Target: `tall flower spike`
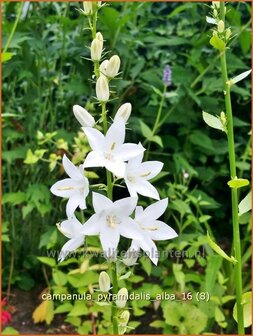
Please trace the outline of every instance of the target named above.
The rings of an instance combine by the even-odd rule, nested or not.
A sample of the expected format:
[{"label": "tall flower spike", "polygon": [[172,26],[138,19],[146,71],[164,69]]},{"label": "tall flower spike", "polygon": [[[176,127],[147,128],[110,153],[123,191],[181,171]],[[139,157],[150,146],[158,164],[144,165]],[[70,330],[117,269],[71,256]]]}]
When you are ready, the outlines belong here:
[{"label": "tall flower spike", "polygon": [[64,155],[62,161],[64,169],[70,178],[67,178],[57,182],[52,186],[50,190],[54,195],[65,198],[69,199],[67,203],[66,212],[68,218],[73,217],[75,211],[78,206],[82,209],[86,209],[86,198],[89,192],[89,184],[88,180],[84,175],[84,169],[82,165],[78,168]]},{"label": "tall flower spike", "polygon": [[163,240],[172,239],[177,237],[177,233],[169,226],[163,222],[157,219],[165,212],[168,204],[168,199],[163,199],[149,206],[144,210],[141,206],[136,207],[135,216],[135,221],[139,226],[142,231],[144,239],[140,240],[133,240],[131,245],[129,249],[126,254],[126,258],[122,261],[127,265],[130,266],[134,264],[138,257],[139,250],[141,249],[146,252],[149,257],[154,264],[157,265],[158,259],[158,253],[157,248],[153,240]]},{"label": "tall flower spike", "polygon": [[158,175],[162,169],[163,163],[159,161],[152,161],[142,162],[143,156],[143,153],[134,158],[130,160],[126,165],[126,169],[124,178],[129,192],[132,197],[137,197],[137,193],[144,196],[153,198],[159,200],[160,198],[158,193],[155,187],[148,181]]},{"label": "tall flower spike", "polygon": [[87,128],[89,127],[82,128],[88,139],[90,146],[92,150],[87,156],[84,163],[84,167],[104,167],[113,173],[116,177],[123,177],[125,174],[125,164],[124,162],[139,155],[145,150],[140,143],[138,146],[137,144],[125,143],[124,145],[125,133],[125,123],[121,120],[117,120],[119,121],[114,122],[108,130],[105,136],[100,132],[93,128]]},{"label": "tall flower spike", "polygon": [[164,72],[164,75],[163,80],[165,85],[167,86],[171,85],[171,69],[169,65],[166,65]]},{"label": "tall flower spike", "polygon": [[136,207],[137,202],[137,198],[128,197],[117,201],[113,203],[110,199],[98,193],[93,192],[93,205],[95,213],[85,224],[82,233],[85,235],[99,235],[100,239],[105,255],[109,258],[115,259],[117,247],[120,239],[120,235],[132,239],[142,239],[143,235],[140,229],[134,220],[130,216]]},{"label": "tall flower spike", "polygon": [[66,220],[59,224],[57,226],[60,232],[66,236],[70,240],[64,244],[59,255],[58,260],[63,261],[69,253],[75,250],[81,246],[82,244],[83,246],[85,236],[82,232],[83,228],[83,224],[80,223],[76,218],[77,217],[73,217],[73,218]]}]

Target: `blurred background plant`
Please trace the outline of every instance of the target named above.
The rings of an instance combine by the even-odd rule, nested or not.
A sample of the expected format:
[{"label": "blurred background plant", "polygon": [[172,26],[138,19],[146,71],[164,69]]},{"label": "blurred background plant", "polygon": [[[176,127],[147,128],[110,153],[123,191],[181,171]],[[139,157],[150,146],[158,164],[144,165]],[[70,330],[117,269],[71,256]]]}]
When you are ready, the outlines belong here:
[{"label": "blurred background plant", "polygon": [[[219,245],[230,255],[232,232],[230,203],[223,202],[231,196],[226,187],[228,172],[226,139],[207,127],[202,119],[202,110],[219,115],[223,104],[222,85],[219,73],[219,57],[209,44],[210,30],[204,17],[210,13],[209,3],[173,3],[124,2],[102,7],[99,17],[99,28],[103,33],[108,48],[120,55],[122,62],[122,77],[115,88],[120,99],[110,102],[110,109],[116,111],[120,104],[129,101],[134,106],[129,126],[137,137],[149,147],[148,159],[158,159],[164,162],[164,172],[157,177],[156,184],[162,197],[169,197],[170,203],[165,220],[179,232],[179,238],[171,243],[159,242],[160,249],[183,252],[170,258],[161,258],[157,267],[152,267],[146,256],[140,259],[142,267],[136,266],[134,272],[119,285],[135,292],[149,291],[153,299],[161,292],[175,293],[180,298],[181,293],[210,292],[210,302],[199,302],[189,294],[187,304],[162,300],[151,301],[139,300],[131,302],[134,318],[129,325],[136,328],[134,333],[180,333],[197,334],[203,332],[232,333],[236,330],[232,315],[234,300],[234,286],[230,264],[210,249],[205,238],[207,229]],[[46,288],[54,293],[91,292],[97,287],[98,270],[103,270],[103,259],[91,255],[70,258],[59,265],[55,261],[58,256],[47,253],[59,250],[65,238],[57,233],[55,223],[60,217],[65,218],[63,201],[51,196],[48,188],[62,176],[61,158],[65,152],[75,164],[82,162],[89,149],[87,141],[73,117],[72,107],[75,103],[84,106],[89,112],[98,117],[93,100],[88,100],[94,94],[91,81],[92,63],[88,61],[90,41],[85,19],[77,10],[82,3],[26,2],[26,3],[2,3],[3,21],[2,121],[3,129],[3,223],[2,227],[3,277],[3,290],[9,301],[16,289],[39,292]],[[248,2],[229,3],[227,19],[235,34],[230,51],[227,56],[231,77],[251,67],[251,6]],[[251,142],[250,136],[251,82],[247,79],[232,87],[233,110],[235,115],[237,163],[239,174],[250,180]],[[110,315],[102,316],[100,307],[87,302],[55,302],[45,309],[46,313],[40,319],[49,325],[57,314],[64,314],[64,319],[82,334],[90,332],[106,333],[110,332]],[[244,291],[250,290],[251,225],[249,212],[240,216],[242,239]],[[170,65],[172,77],[161,110],[161,117],[154,132],[154,126],[164,89],[163,74],[166,65]],[[99,172],[93,172],[89,177],[97,180]],[[241,192],[246,195],[248,188]]]}]

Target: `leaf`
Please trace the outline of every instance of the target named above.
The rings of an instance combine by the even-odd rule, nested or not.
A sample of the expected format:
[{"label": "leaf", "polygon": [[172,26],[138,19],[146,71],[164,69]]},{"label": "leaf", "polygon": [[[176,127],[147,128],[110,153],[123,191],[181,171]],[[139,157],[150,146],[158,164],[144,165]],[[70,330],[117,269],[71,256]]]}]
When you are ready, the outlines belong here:
[{"label": "leaf", "polygon": [[14,328],[10,326],[6,327],[2,332],[2,335],[19,335],[19,332]]},{"label": "leaf", "polygon": [[118,278],[120,279],[118,280],[122,280],[127,279],[131,276],[132,272],[133,271],[129,271]]},{"label": "leaf", "polygon": [[230,257],[220,248],[221,247],[217,245],[210,237],[208,231],[207,234],[207,240],[210,247],[219,255],[223,258],[234,264],[238,261],[232,256]]},{"label": "leaf", "polygon": [[52,321],[54,316],[54,304],[52,300],[45,300],[35,309],[32,315],[33,320],[35,324],[38,323],[43,322],[45,321],[48,326]]},{"label": "leaf", "polygon": [[2,200],[2,204],[11,203],[13,205],[15,205],[23,203],[25,200],[26,202],[26,193],[22,192],[14,192],[12,193],[7,193],[3,195]]},{"label": "leaf", "polygon": [[[242,295],[243,314],[244,318],[244,326],[245,328],[249,327],[252,323],[252,292],[247,292]],[[233,310],[233,316],[236,322],[238,322],[237,317],[237,303],[235,303]]]},{"label": "leaf", "polygon": [[28,149],[25,160],[24,159],[24,163],[29,164],[33,164],[37,163],[37,162],[39,159],[39,157],[34,154],[33,153],[31,150],[32,149]]},{"label": "leaf", "polygon": [[140,258],[140,262],[144,270],[147,274],[149,276],[151,275],[152,267],[152,265],[150,259],[144,256],[145,257]]},{"label": "leaf", "polygon": [[226,46],[225,42],[216,35],[215,35],[209,40],[211,41],[209,41],[212,46],[216,49],[217,49],[221,52],[225,50]]},{"label": "leaf", "polygon": [[214,116],[210,114],[203,111],[202,114],[203,118],[207,125],[213,128],[223,131],[225,131],[222,123],[220,119],[220,118]]},{"label": "leaf", "polygon": [[54,269],[53,272],[53,279],[56,284],[56,285],[60,286],[64,286],[67,282],[67,275],[62,272],[58,270]]},{"label": "leaf", "polygon": [[153,134],[152,135],[152,131],[149,127],[149,126],[145,124],[141,119],[140,121],[141,131],[144,137],[148,139],[150,139],[151,138]]},{"label": "leaf", "polygon": [[55,267],[56,266],[56,262],[55,259],[47,257],[37,257],[38,260],[43,263],[51,267]]},{"label": "leaf", "polygon": [[252,192],[249,192],[241,201],[239,204],[239,216],[240,216],[245,213],[251,210],[252,206]]},{"label": "leaf", "polygon": [[70,311],[72,308],[73,307],[71,303],[67,302],[65,303],[64,303],[57,307],[54,312],[56,314],[66,313]]},{"label": "leaf", "polygon": [[1,59],[2,63],[3,63],[11,59],[14,54],[9,52],[6,52],[1,54]]},{"label": "leaf", "polygon": [[227,182],[227,183],[229,187],[234,189],[238,189],[245,186],[249,185],[249,181],[247,179],[243,179],[235,177],[235,178]]},{"label": "leaf", "polygon": [[252,71],[253,70],[250,70],[246,71],[237,76],[230,80],[229,79],[229,84],[232,85],[233,85],[237,83],[247,77]]}]

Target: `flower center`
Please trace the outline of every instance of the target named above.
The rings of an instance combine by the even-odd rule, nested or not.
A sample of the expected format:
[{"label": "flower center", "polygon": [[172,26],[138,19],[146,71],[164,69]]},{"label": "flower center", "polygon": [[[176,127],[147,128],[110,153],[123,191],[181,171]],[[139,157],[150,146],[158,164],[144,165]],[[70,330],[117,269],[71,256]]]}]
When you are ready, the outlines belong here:
[{"label": "flower center", "polygon": [[148,177],[151,173],[152,172],[148,172],[146,173],[140,174],[140,177]]},{"label": "flower center", "polygon": [[120,222],[118,218],[114,215],[108,215],[106,218],[106,220],[107,224],[110,228],[115,229],[116,225],[119,224],[120,224]]},{"label": "flower center", "polygon": [[128,175],[127,178],[130,182],[135,183],[136,182],[136,178],[134,176],[130,175]]}]

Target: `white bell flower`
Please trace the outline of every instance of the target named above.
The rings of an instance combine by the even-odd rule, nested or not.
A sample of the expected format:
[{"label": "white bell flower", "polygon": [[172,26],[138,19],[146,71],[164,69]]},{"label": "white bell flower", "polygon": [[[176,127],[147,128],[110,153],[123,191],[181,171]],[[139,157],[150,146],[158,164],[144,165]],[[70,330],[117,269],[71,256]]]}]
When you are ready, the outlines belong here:
[{"label": "white bell flower", "polygon": [[141,206],[136,207],[135,216],[135,221],[139,226],[142,231],[144,239],[140,240],[133,240],[131,245],[129,249],[126,253],[126,258],[122,260],[126,265],[130,266],[134,264],[137,260],[140,249],[144,251],[155,265],[157,265],[158,259],[158,251],[156,246],[153,240],[163,240],[172,239],[178,236],[176,232],[169,226],[163,222],[157,219],[165,212],[168,204],[168,199],[166,198],[155,203],[149,206],[144,210]]},{"label": "white bell flower", "polygon": [[95,213],[85,224],[82,231],[83,235],[99,235],[102,247],[106,257],[115,259],[116,255],[116,250],[121,236],[128,238],[137,240],[143,237],[142,233],[136,222],[130,217],[136,207],[137,202],[137,198],[129,197],[112,202],[109,198],[98,193],[93,192],[93,205]]},{"label": "white bell flower", "polygon": [[82,232],[84,225],[79,222],[76,218],[75,216],[71,218],[67,220],[66,220],[59,224],[57,224],[57,226],[60,232],[70,239],[63,246],[59,255],[58,260],[63,261],[69,253],[75,250],[81,246],[82,244],[83,246],[85,236],[82,233]]},{"label": "white bell flower", "polygon": [[67,203],[66,209],[67,217],[69,218],[73,216],[76,209],[79,206],[80,209],[86,209],[86,198],[89,192],[89,184],[88,180],[84,175],[84,169],[83,164],[77,167],[68,159],[65,154],[62,161],[65,172],[68,174],[69,178],[64,179],[57,182],[52,186],[50,190],[54,195],[65,198],[69,199]]},{"label": "white bell flower", "polygon": [[125,137],[125,124],[122,119],[118,121],[113,123],[108,130],[105,136],[99,131],[93,128],[87,127],[82,128],[88,139],[90,146],[92,150],[87,156],[84,163],[84,168],[91,167],[104,167],[113,173],[117,177],[123,177],[125,174],[125,161],[137,156],[145,150],[141,144],[124,143]]},{"label": "white bell flower", "polygon": [[125,182],[129,192],[132,197],[137,197],[137,193],[144,196],[153,198],[159,200],[160,198],[158,193],[155,187],[148,181],[154,177],[159,174],[163,167],[163,163],[159,161],[152,161],[142,162],[143,156],[143,153],[134,158],[130,160],[126,165],[125,176],[124,175]]}]

